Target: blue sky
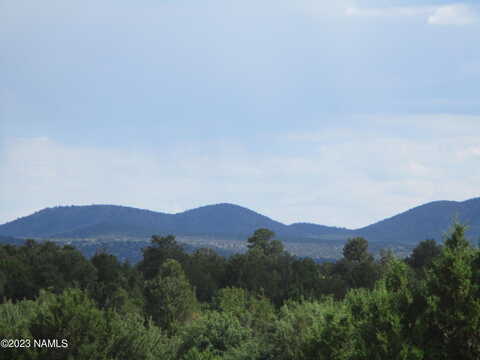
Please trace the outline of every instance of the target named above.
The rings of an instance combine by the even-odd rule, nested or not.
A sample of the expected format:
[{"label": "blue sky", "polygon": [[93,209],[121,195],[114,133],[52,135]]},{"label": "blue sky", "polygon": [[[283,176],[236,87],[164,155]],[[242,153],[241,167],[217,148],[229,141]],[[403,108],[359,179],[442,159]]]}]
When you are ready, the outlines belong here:
[{"label": "blue sky", "polygon": [[351,227],[366,225],[424,202],[442,199],[461,200],[479,196],[480,170],[480,7],[477,2],[431,1],[379,1],[252,0],[104,1],[44,1],[2,0],[0,8],[0,223],[50,205],[103,203],[128,205],[173,213],[209,203],[234,202],[287,223],[302,221]]}]

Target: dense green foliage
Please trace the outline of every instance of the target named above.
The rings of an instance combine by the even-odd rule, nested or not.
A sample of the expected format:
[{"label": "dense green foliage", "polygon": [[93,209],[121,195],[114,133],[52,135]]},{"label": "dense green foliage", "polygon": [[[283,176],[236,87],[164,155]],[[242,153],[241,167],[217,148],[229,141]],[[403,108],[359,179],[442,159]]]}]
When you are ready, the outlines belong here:
[{"label": "dense green foliage", "polygon": [[201,249],[189,254],[170,236],[153,236],[150,245],[143,250],[143,260],[134,266],[121,262],[113,255],[100,251],[89,260],[73,247],[44,242],[27,241],[24,246],[0,245],[0,339],[57,339],[57,347],[2,348],[0,359],[180,359],[184,360],[203,359],[285,359],[403,359],[480,359],[480,251],[466,240],[463,227],[456,224],[442,247],[432,240],[421,242],[406,260],[396,259],[391,252],[384,252],[377,260],[369,253],[367,240],[359,237],[352,238],[344,246],[342,259],[337,262],[318,264],[311,260],[298,258],[286,252],[271,230],[257,229],[248,239],[248,251],[225,259],[210,249]]}]

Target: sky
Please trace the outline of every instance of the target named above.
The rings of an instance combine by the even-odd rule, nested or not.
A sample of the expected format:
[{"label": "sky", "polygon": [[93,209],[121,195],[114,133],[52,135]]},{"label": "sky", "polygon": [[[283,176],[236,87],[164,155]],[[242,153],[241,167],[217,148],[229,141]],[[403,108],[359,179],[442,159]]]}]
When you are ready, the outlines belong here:
[{"label": "sky", "polygon": [[115,204],[173,213],[208,204],[227,202],[241,205],[285,223],[306,222],[354,228],[361,227],[433,200],[463,200],[480,196],[480,4],[476,1],[344,0],[329,1],[311,0],[157,0],[53,1],[0,0],[0,224],[48,207],[62,205]]}]

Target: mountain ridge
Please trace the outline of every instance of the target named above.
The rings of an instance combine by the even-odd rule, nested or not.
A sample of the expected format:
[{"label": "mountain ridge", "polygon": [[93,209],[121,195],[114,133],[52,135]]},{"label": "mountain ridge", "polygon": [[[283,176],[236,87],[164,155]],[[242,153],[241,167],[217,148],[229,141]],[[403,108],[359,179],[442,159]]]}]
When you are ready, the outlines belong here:
[{"label": "mountain ridge", "polygon": [[148,237],[154,234],[197,235],[207,235],[239,238],[247,236],[259,227],[266,227],[275,232],[280,239],[310,241],[319,240],[340,240],[355,236],[364,236],[370,241],[398,243],[413,243],[429,238],[440,240],[442,236],[450,227],[455,217],[470,226],[470,235],[476,239],[480,234],[480,198],[474,198],[463,201],[435,201],[426,203],[358,229],[352,229],[300,222],[287,225],[240,205],[225,203],[207,205],[172,214],[125,206],[96,204],[92,205],[77,205],[49,207],[34,213],[0,225],[0,235],[24,238],[58,238],[135,237]]}]

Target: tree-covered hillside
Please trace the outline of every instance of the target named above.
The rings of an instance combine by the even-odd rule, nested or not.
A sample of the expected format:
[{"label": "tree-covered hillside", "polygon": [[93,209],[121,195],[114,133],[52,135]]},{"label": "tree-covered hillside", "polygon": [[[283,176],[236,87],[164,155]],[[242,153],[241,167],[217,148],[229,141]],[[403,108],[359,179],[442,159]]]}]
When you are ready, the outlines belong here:
[{"label": "tree-covered hillside", "polygon": [[467,225],[467,233],[472,240],[480,239],[480,197],[462,202],[448,201],[442,201],[432,202],[409,210],[403,213],[357,230],[357,233],[374,241],[381,240],[387,242],[417,242],[424,239],[430,238],[441,240],[448,231],[452,221],[459,221]]},{"label": "tree-covered hillside", "polygon": [[475,241],[480,238],[480,197],[463,202],[443,201],[429,203],[360,229],[350,229],[303,223],[285,225],[241,206],[230,204],[220,204],[206,206],[176,214],[167,214],[127,207],[108,205],[72,206],[49,208],[0,226],[0,235],[24,238],[74,240],[72,239],[147,240],[152,233],[165,235],[173,233],[179,236],[195,236],[205,238],[211,237],[225,241],[239,241],[259,228],[268,228],[275,232],[279,238],[286,242],[297,243],[310,243],[326,241],[344,241],[351,237],[360,236],[368,238],[371,243],[406,244],[415,244],[430,237],[440,242],[453,220],[457,219],[468,226],[468,236]]},{"label": "tree-covered hillside", "polygon": [[100,250],[89,260],[72,246],[28,240],[21,246],[9,244],[0,246],[0,339],[4,339],[0,353],[0,360],[23,359],[97,359],[101,360],[140,359],[218,360],[222,359],[255,360],[378,359],[471,360],[480,358],[480,250],[466,240],[464,226],[455,225],[442,246],[431,240],[422,241],[407,259],[401,261],[386,250],[378,260],[370,254],[368,241],[361,237],[350,238],[344,247],[342,260],[319,264],[307,258],[298,258],[288,253],[272,231],[264,228],[258,229],[246,239],[248,252],[225,258],[210,249],[199,249],[189,254],[173,236],[153,236],[139,263],[134,266]]}]

